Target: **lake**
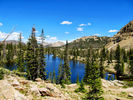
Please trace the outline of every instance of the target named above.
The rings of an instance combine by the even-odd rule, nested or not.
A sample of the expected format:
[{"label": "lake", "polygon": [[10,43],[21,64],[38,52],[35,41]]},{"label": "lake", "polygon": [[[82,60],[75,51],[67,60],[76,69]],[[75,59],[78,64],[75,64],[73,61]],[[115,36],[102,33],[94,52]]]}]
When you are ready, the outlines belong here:
[{"label": "lake", "polygon": [[[83,79],[85,71],[85,64],[78,61],[76,61],[76,62],[71,60],[69,63],[71,71],[71,81],[72,83],[76,83],[77,77],[78,74],[79,76],[79,81],[81,81]],[[54,59],[53,55],[45,55],[46,59],[45,57],[46,64],[47,78],[48,78],[49,73],[54,71],[55,69],[56,78],[58,75],[58,68],[62,59],[58,58],[60,57],[55,57]],[[111,74],[107,72],[105,74],[105,79],[108,80],[114,80],[115,79],[115,75],[113,74]],[[13,70],[15,69],[16,71],[17,67],[17,66],[14,65],[13,67],[9,67],[8,69]]]},{"label": "lake", "polygon": [[[79,80],[81,81],[83,79],[85,70],[85,64],[78,62],[70,61],[69,63],[71,71],[71,82],[74,83],[76,82],[77,76],[79,73]],[[58,74],[58,68],[60,64],[60,61],[63,60],[58,57],[55,57],[54,59],[53,55],[46,55],[46,64],[47,76],[48,78],[49,72],[53,72],[55,69],[56,77]]]}]

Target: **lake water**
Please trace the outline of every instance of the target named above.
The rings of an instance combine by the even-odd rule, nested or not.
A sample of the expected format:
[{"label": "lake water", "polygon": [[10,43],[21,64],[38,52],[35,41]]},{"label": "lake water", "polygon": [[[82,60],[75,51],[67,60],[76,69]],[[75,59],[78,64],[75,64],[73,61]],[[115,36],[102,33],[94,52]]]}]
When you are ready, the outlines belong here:
[{"label": "lake water", "polygon": [[[79,80],[81,81],[83,79],[85,70],[85,64],[78,62],[70,61],[69,66],[70,64],[71,74],[71,82],[74,83],[76,82],[77,76],[78,74],[79,76]],[[63,60],[58,57],[54,58],[53,55],[46,55],[46,64],[47,76],[48,78],[49,72],[53,72],[54,69],[57,77],[58,74],[58,68],[60,64],[60,61]]]},{"label": "lake water", "polygon": [[[85,71],[85,64],[77,61],[78,62],[70,61],[69,63],[71,71],[71,82],[74,83],[75,83],[77,79],[77,75],[79,75],[79,81],[81,81],[83,79]],[[56,78],[58,74],[58,68],[62,59],[58,58],[60,57],[55,57],[54,59],[53,55],[47,55],[44,57],[46,57],[45,61],[46,59],[46,64],[47,78],[48,78],[49,73],[54,71],[55,69]],[[107,72],[105,74],[105,79],[108,80],[114,80],[115,79],[115,75],[113,74],[111,74]],[[16,71],[17,67],[18,66],[13,65],[15,66],[9,68],[7,69],[14,70],[15,69]]]}]

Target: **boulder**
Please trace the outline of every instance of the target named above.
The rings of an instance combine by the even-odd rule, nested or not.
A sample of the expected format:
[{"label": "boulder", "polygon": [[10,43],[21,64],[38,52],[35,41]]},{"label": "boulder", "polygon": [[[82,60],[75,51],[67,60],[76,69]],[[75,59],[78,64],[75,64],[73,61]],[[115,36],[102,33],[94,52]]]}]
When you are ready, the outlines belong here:
[{"label": "boulder", "polygon": [[16,86],[15,89],[21,91],[25,90],[24,89],[24,88],[20,86]]},{"label": "boulder", "polygon": [[16,80],[14,80],[12,84],[12,86],[16,87],[14,86],[20,86],[20,83]]},{"label": "boulder", "polygon": [[31,89],[30,87],[31,94],[32,93],[35,95],[40,96],[41,95],[38,89],[37,85],[30,85]]},{"label": "boulder", "polygon": [[44,88],[39,88],[39,93],[40,91],[41,96],[49,96],[53,97],[54,96],[48,89]]},{"label": "boulder", "polygon": [[133,98],[133,94],[129,93],[128,96]]},{"label": "boulder", "polygon": [[36,78],[35,81],[37,82],[41,82],[43,80],[40,78]]},{"label": "boulder", "polygon": [[0,100],[29,100],[25,97],[27,96],[25,96],[16,90],[15,90],[13,86],[9,84],[7,80],[1,80],[0,83]]},{"label": "boulder", "polygon": [[28,82],[27,80],[26,80],[20,80],[20,83],[24,85],[29,83]]},{"label": "boulder", "polygon": [[51,92],[54,97],[61,97],[64,96],[60,94],[62,94],[60,90],[53,85],[54,84],[49,83],[48,85],[47,83],[46,89],[47,89]]}]

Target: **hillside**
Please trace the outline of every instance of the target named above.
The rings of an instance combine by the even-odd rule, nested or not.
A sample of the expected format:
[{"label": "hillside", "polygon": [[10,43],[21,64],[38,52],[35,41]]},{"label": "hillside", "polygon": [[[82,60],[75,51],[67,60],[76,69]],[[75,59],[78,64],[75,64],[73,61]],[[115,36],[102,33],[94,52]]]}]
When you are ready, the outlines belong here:
[{"label": "hillside", "polygon": [[[40,100],[82,100],[82,98],[84,98],[86,93],[78,93],[74,92],[79,86],[76,84],[64,85],[67,87],[65,88],[61,88],[61,86],[56,84],[50,83],[48,81],[44,81],[39,78],[36,79],[36,81],[27,80],[23,77],[20,77],[15,74],[13,73],[15,72],[11,72],[5,69],[3,69],[6,74],[4,78],[5,79],[0,80],[0,99],[3,100]],[[109,81],[102,79],[102,86],[104,91],[103,96],[105,99],[106,100],[132,100],[133,96],[133,89],[132,87],[122,88],[127,85],[126,84],[125,82],[116,80],[112,81]],[[89,87],[89,86],[87,84],[85,87],[87,91]]]},{"label": "hillside", "polygon": [[110,49],[115,49],[118,43],[119,43],[119,45],[123,48],[127,49],[127,50],[131,48],[133,48],[133,21],[130,22],[120,29],[120,31],[115,35],[111,38],[109,39],[109,43],[105,46]]},{"label": "hillside", "polygon": [[82,37],[73,41],[74,42],[69,43],[69,47],[71,48],[75,47],[85,49],[89,47],[96,48],[94,49],[100,48],[107,44],[107,42],[109,38],[110,37],[105,37],[91,36],[84,36],[86,37]]}]

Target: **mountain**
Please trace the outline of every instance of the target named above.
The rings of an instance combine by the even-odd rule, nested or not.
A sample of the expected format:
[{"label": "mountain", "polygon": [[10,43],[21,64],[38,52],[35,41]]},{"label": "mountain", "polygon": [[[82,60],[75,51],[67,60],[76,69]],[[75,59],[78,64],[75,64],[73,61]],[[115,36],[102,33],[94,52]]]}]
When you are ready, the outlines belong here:
[{"label": "mountain", "polygon": [[60,47],[65,45],[65,43],[60,41],[56,42],[49,44],[49,47]]},{"label": "mountain", "polygon": [[73,41],[74,42],[69,43],[69,47],[71,48],[75,47],[79,48],[86,49],[89,47],[91,47],[97,49],[102,47],[107,44],[108,40],[110,37],[105,37],[91,36],[84,36],[86,37],[82,37]]},{"label": "mountain", "polygon": [[60,41],[58,41],[53,43],[49,43],[45,42],[44,45],[43,43],[44,47],[60,47],[65,45],[65,43]]},{"label": "mountain", "polygon": [[[13,44],[18,44],[19,42],[20,41],[12,40],[6,40],[6,42],[4,43],[8,44],[12,43]],[[3,42],[1,41],[0,41],[1,44]],[[24,44],[23,41],[22,43]]]},{"label": "mountain", "polygon": [[120,29],[120,31],[115,35],[111,38],[110,37],[109,42],[106,46],[108,49],[115,49],[118,43],[119,43],[119,45],[123,48],[128,49],[133,48],[133,21],[130,22]]}]

